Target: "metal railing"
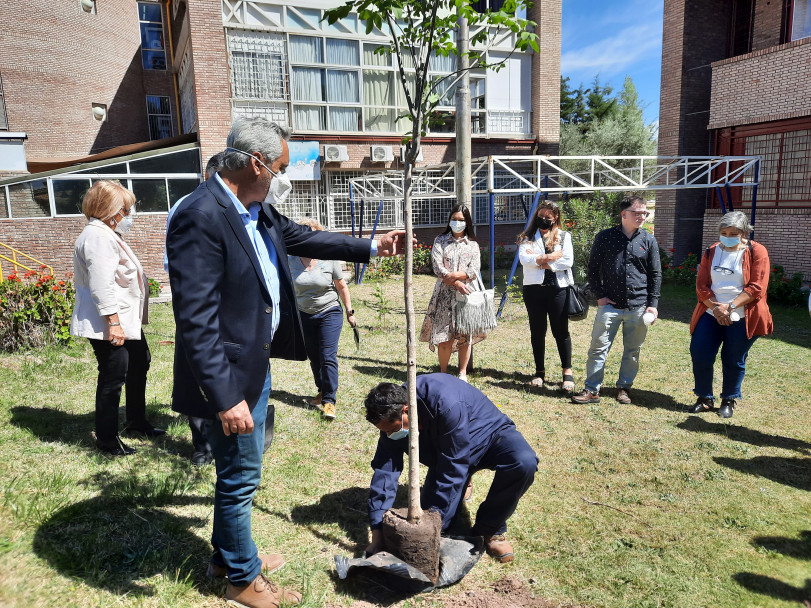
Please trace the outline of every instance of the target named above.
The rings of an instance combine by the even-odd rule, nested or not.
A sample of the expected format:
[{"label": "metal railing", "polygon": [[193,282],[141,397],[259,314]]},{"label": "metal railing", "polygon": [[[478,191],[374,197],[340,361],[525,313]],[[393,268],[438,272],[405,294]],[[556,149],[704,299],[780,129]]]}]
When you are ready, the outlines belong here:
[{"label": "metal railing", "polygon": [[[4,281],[7,277],[3,269],[3,262],[4,260],[14,267],[12,274],[18,274],[18,267],[28,271],[38,270],[43,267],[48,268],[50,276],[53,276],[53,267],[43,263],[35,258],[7,244],[0,242],[0,250],[5,250],[7,255],[0,253],[0,282]],[[34,268],[18,260],[19,256],[35,264]]]}]

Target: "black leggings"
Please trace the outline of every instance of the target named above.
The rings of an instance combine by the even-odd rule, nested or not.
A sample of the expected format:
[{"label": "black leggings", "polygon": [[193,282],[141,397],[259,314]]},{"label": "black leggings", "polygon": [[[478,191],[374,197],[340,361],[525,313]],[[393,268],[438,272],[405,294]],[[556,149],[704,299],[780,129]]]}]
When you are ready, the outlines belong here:
[{"label": "black leggings", "polygon": [[556,286],[545,286],[535,284],[524,286],[522,290],[524,302],[528,313],[532,346],[535,363],[535,374],[538,378],[544,374],[545,341],[547,329],[547,316],[556,342],[562,369],[570,368],[572,349],[566,310],[567,289]]}]

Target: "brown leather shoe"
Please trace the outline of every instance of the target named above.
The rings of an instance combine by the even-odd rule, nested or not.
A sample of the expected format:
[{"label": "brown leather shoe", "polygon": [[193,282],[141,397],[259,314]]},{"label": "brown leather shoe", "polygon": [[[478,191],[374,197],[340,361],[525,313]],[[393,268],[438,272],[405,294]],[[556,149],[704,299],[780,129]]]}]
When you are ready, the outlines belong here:
[{"label": "brown leather shoe", "polygon": [[579,393],[572,396],[571,399],[573,403],[581,404],[598,403],[601,401],[598,393],[592,393],[585,388],[583,391]]},{"label": "brown leather shoe", "polygon": [[282,603],[295,605],[301,601],[301,595],[297,592],[278,587],[269,580],[264,574],[260,574],[250,584],[239,587],[229,583],[226,590],[225,597],[228,604],[242,608],[279,608]]},{"label": "brown leather shoe", "polygon": [[485,547],[488,554],[501,563],[507,563],[514,560],[514,554],[512,546],[506,539],[505,535],[501,534],[484,537]]},{"label": "brown leather shoe", "polygon": [[309,400],[309,403],[313,406],[320,406],[322,402],[322,394],[320,391],[316,396]]},{"label": "brown leather shoe", "polygon": [[[278,570],[285,564],[283,556],[278,554],[258,554],[262,564],[262,573],[269,574]],[[225,578],[227,575],[227,568],[210,562],[206,574],[210,578]]]},{"label": "brown leather shoe", "polygon": [[616,400],[621,404],[627,405],[632,403],[631,398],[629,393],[629,389],[620,388],[617,393]]}]

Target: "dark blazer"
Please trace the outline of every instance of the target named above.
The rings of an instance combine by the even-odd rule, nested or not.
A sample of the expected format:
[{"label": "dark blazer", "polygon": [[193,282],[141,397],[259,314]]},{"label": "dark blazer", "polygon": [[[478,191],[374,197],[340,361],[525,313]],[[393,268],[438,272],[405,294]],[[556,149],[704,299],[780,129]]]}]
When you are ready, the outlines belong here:
[{"label": "dark blazer", "polygon": [[300,360],[306,359],[302,328],[287,260],[287,254],[355,262],[368,262],[371,241],[309,229],[282,216],[271,204],[263,203],[258,222],[266,228],[277,253],[280,288],[280,323],[271,343],[272,305],[258,258],[239,214],[228,194],[216,179],[212,178],[202,184],[179,205],[172,219],[166,240],[176,331],[174,371],[173,410],[192,416],[210,418],[244,400],[253,409],[261,393],[271,357]]},{"label": "dark blazer", "polygon": [[[436,508],[442,517],[444,530],[450,525],[470,474],[503,429],[514,426],[513,421],[504,414],[478,389],[446,373],[418,375],[416,385],[419,428],[419,462],[428,467],[428,475],[421,494],[422,509]],[[380,528],[384,513],[393,506],[398,488],[398,480],[404,466],[404,455],[408,450],[408,437],[394,441],[381,431],[376,452],[371,464],[374,472],[370,485],[368,508],[371,529]]]}]

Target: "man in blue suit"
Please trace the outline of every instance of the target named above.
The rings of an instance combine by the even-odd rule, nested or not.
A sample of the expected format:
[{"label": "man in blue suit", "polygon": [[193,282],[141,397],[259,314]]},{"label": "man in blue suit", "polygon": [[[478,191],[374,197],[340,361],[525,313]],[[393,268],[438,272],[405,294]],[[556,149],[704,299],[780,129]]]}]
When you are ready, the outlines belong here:
[{"label": "man in blue suit", "polygon": [[266,415],[271,382],[269,358],[305,360],[306,354],[290,271],[286,262],[288,254],[365,263],[371,255],[393,255],[403,248],[402,232],[390,232],[376,242],[311,230],[287,219],[269,203],[282,203],[292,187],[284,171],[289,162],[288,130],[261,118],[236,119],[229,134],[221,170],[192,193],[177,207],[167,232],[167,253],[176,327],[173,409],[184,414],[213,420],[208,436],[217,472],[212,539],[213,551],[208,573],[213,576],[228,576],[227,601],[252,608],[277,607],[280,602],[297,603],[302,598],[298,593],[276,587],[263,574],[283,565],[280,555],[260,555],[251,537],[251,511],[253,497],[260,481]]},{"label": "man in blue suit", "polygon": [[[419,460],[428,470],[421,494],[421,508],[438,510],[442,518],[444,531],[450,526],[472,475],[480,469],[495,470],[495,477],[486,497],[477,510],[473,534],[484,536],[487,553],[503,564],[514,559],[513,548],[506,539],[506,521],[514,512],[520,499],[532,484],[538,464],[537,456],[510,419],[497,408],[481,391],[450,375],[438,373],[418,376],[416,389],[419,426]],[[393,506],[408,444],[409,419],[407,387],[389,383],[381,383],[370,392],[365,401],[366,418],[381,431],[375,456],[371,464],[374,471],[368,503],[372,541],[366,551],[368,556],[383,549],[381,527],[383,514]]]}]

